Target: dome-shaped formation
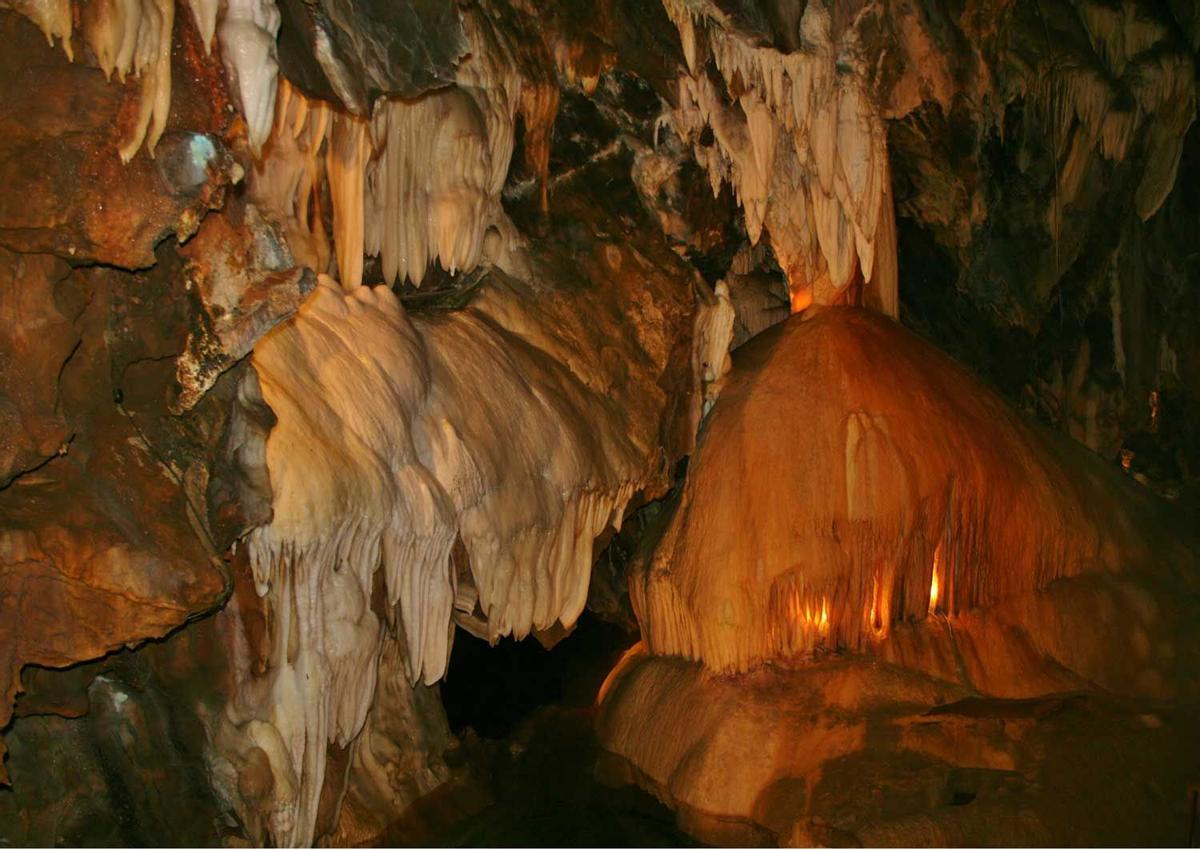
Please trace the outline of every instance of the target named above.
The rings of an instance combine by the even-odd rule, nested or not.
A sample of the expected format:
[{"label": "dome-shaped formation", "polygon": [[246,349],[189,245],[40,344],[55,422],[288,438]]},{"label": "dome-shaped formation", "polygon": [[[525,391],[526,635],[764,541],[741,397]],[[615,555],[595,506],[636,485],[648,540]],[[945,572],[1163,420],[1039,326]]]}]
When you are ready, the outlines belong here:
[{"label": "dome-shaped formation", "polygon": [[902,623],[940,613],[956,615],[1025,597],[1064,577],[1118,574],[1152,564],[1182,564],[1188,555],[1157,550],[1150,508],[1100,459],[1026,421],[955,362],[889,319],[851,308],[829,308],[789,320],[745,347],[703,434],[677,511],[649,566],[632,580],[632,595],[648,648],[652,653],[683,655],[720,671],[744,671],[766,660],[796,659],[827,650],[873,650]]}]

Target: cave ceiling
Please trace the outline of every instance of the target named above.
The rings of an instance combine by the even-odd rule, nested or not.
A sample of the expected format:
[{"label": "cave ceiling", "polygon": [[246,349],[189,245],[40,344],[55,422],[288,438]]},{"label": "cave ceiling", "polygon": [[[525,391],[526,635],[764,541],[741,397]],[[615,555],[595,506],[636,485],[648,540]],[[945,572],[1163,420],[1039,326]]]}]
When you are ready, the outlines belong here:
[{"label": "cave ceiling", "polygon": [[[849,669],[806,673],[839,726],[827,758],[859,758],[856,688],[903,706],[984,697],[1017,701],[1077,690],[1190,706],[1196,665],[1183,634],[1196,606],[1194,521],[1200,502],[1200,138],[1196,125],[1200,8],[1188,0],[849,0],[0,0],[0,624],[0,843],[157,843],[310,845],[378,842],[416,800],[466,781],[437,691],[459,636],[565,641],[585,610],[623,625],[640,647],[614,672],[597,729],[639,783],[673,806],[689,833],[727,841],[708,815],[754,823],[752,835],[804,844],[841,840],[790,815],[856,794],[850,780],[811,764],[801,798],[773,774],[745,779],[759,802],[715,797],[706,765],[639,739],[647,710],[664,719],[737,700],[735,679],[713,687],[704,670],[742,677],[793,712],[805,687],[780,671],[800,658],[864,654],[935,683]],[[1043,751],[970,720],[921,739],[920,720],[890,714],[888,733],[937,761],[955,735],[992,735],[1014,763]],[[704,728],[732,747],[752,724],[731,707]],[[855,809],[844,830],[884,843],[919,835],[867,825]],[[1026,841],[1065,841],[1040,808]],[[928,841],[974,841],[973,827],[938,824]],[[957,643],[920,624],[960,617]],[[1088,620],[1094,611],[1138,628],[1118,633]]]}]

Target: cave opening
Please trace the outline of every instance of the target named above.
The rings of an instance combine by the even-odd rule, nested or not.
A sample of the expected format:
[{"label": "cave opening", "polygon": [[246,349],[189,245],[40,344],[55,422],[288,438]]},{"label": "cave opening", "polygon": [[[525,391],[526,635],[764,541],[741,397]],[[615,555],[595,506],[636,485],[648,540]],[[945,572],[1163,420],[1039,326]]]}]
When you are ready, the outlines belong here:
[{"label": "cave opening", "polygon": [[520,641],[507,636],[493,645],[460,629],[456,633],[447,673],[439,688],[452,732],[460,734],[472,728],[482,739],[506,739],[539,710],[552,705],[584,710],[591,706],[608,671],[637,638],[619,627],[585,611],[570,633],[554,635],[558,640],[548,647],[533,636]]},{"label": "cave opening", "polygon": [[0,0],[0,599],[0,847],[144,844],[191,846],[1158,846],[1197,845],[1200,777],[1200,16],[1200,0],[855,0]]},{"label": "cave opening", "polygon": [[[586,611],[572,630],[548,648],[532,637],[519,641],[504,637],[495,646],[461,631],[456,634],[447,674],[439,686],[450,729],[461,743],[455,752],[473,778],[452,804],[428,815],[420,834],[430,844],[444,846],[693,846],[695,841],[679,830],[673,812],[640,788],[606,779],[604,759],[595,732],[597,694],[606,676],[637,639],[624,629]],[[388,838],[411,841],[414,832],[411,820],[396,826]]]}]

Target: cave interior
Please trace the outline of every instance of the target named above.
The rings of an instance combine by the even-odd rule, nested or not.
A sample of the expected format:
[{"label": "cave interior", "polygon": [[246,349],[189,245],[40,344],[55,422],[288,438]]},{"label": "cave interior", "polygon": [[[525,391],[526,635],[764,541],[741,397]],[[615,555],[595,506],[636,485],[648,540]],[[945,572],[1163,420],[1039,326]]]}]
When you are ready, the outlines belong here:
[{"label": "cave interior", "polygon": [[0,0],[0,498],[0,846],[1200,846],[1200,4],[1185,0]]}]

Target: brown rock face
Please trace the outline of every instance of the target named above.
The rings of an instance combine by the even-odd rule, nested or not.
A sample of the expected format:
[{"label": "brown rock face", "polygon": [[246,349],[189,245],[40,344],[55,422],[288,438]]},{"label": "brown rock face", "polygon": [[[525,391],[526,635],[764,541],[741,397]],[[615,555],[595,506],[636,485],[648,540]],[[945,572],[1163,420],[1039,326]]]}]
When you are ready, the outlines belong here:
[{"label": "brown rock face", "polygon": [[106,81],[99,68],[82,61],[67,63],[60,49],[50,47],[33,23],[9,11],[0,11],[0,39],[7,46],[0,60],[0,98],[6,105],[0,117],[0,178],[6,190],[0,198],[0,245],[24,253],[54,253],[75,263],[94,262],[134,269],[154,265],[154,246],[172,231],[182,239],[191,233],[206,209],[220,205],[223,180],[209,179],[227,171],[232,163],[219,144],[230,117],[218,66],[203,58],[203,49],[188,16],[176,16],[172,114],[163,143],[153,160],[143,152],[124,165],[117,153],[127,123],[135,118],[138,82],[132,79],[125,85]]},{"label": "brown rock face", "polygon": [[0,266],[5,276],[0,286],[0,316],[9,331],[0,343],[0,449],[0,486],[8,486],[14,478],[47,462],[68,447],[71,436],[59,405],[59,372],[81,343],[72,322],[69,305],[62,308],[55,301],[55,288],[70,272],[69,266],[51,255],[22,256],[0,249]]},{"label": "brown rock face", "polygon": [[[72,321],[50,312],[46,325],[63,333],[11,341],[34,364],[55,364],[5,376],[6,400],[22,412],[24,446],[18,443],[0,499],[0,598],[4,616],[0,620],[0,718],[6,723],[18,685],[17,673],[26,663],[60,668],[162,635],[220,601],[227,581],[205,526],[203,477],[224,416],[213,406],[186,422],[165,420],[171,373],[160,352],[171,350],[172,324],[148,325],[138,315],[173,304],[182,309],[188,301],[162,277],[140,280],[113,270],[75,271],[57,281],[21,271],[67,267],[43,258],[33,264],[9,254],[12,285],[5,293],[41,294],[43,307],[56,291]],[[9,334],[29,333],[30,323],[6,324]],[[217,434],[203,435],[209,425],[218,425]],[[51,392],[38,392],[43,378]]]},{"label": "brown rock face", "polygon": [[[190,397],[186,416],[168,413],[181,399],[173,362],[203,327],[214,340],[192,358],[208,389],[274,323],[294,309],[301,296],[300,279],[249,261],[238,267],[239,275],[206,266],[191,273],[202,285],[192,290],[172,234],[182,240],[194,234],[206,212],[224,203],[233,163],[220,140],[228,121],[222,80],[200,46],[190,21],[177,19],[174,61],[177,81],[169,129],[152,160],[143,153],[124,166],[116,151],[136,91],[105,80],[79,49],[74,65],[48,46],[29,21],[0,10],[0,37],[8,46],[0,59],[0,171],[7,189],[0,201],[0,521],[0,730],[9,724],[23,666],[65,667],[163,636],[222,602],[231,579],[219,556],[261,502],[263,483],[248,482],[233,461],[266,432],[252,422],[253,399],[234,405],[242,373],[231,374],[206,398]],[[225,252],[254,255],[246,246],[270,243],[240,216],[237,224],[219,229]],[[79,713],[78,693],[61,707],[34,699],[23,712]],[[290,294],[271,297],[272,286]]]}]

